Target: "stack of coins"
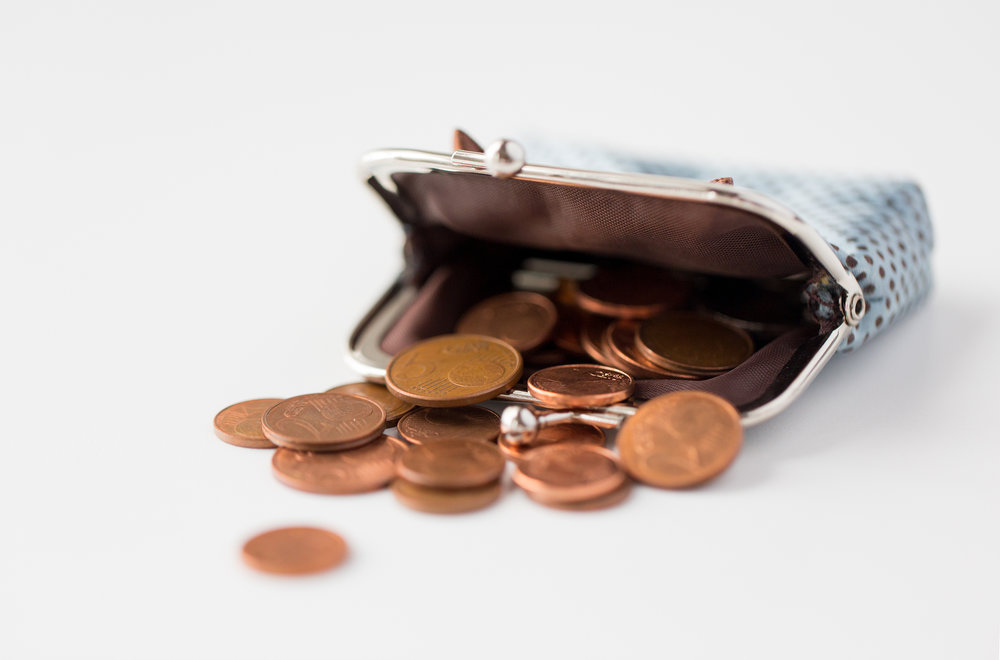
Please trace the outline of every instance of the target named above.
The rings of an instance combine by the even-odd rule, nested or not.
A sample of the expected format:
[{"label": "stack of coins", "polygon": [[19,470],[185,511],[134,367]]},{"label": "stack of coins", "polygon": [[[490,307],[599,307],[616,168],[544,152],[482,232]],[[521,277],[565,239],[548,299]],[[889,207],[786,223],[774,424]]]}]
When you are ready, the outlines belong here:
[{"label": "stack of coins", "polygon": [[402,504],[416,510],[432,513],[461,513],[480,509],[496,501],[501,495],[500,479],[504,471],[505,463],[503,456],[495,445],[479,440],[447,439],[411,447],[397,462],[397,478],[393,483],[393,493]]},{"label": "stack of coins", "polygon": [[[400,351],[386,368],[385,384],[353,383],[287,399],[255,399],[230,406],[215,416],[215,433],[227,443],[250,448],[273,448],[272,473],[282,484],[311,493],[342,495],[374,491],[390,485],[400,504],[429,513],[460,513],[483,509],[501,497],[507,461],[513,463],[512,480],[535,503],[571,511],[603,509],[625,501],[634,481],[666,489],[691,488],[716,477],[732,463],[741,448],[743,433],[738,411],[721,397],[698,391],[677,392],[639,403],[632,400],[637,379],[709,379],[731,371],[753,355],[755,340],[794,326],[790,292],[777,315],[743,314],[738,304],[723,308],[725,284],[707,288],[651,270],[598,269],[593,278],[579,282],[564,281],[548,295],[521,290],[489,298],[470,308],[457,323],[457,333],[428,338]],[[251,565],[274,572],[303,572],[338,563],[344,555],[335,541],[317,532],[295,528],[250,544],[243,554]],[[501,416],[478,404],[508,392],[520,382],[527,389],[513,398],[533,401],[531,406],[509,410],[531,433],[502,432]],[[324,559],[292,565],[264,561],[271,547],[301,545],[299,538],[324,548]],[[615,448],[609,448],[603,427],[620,427]],[[708,289],[715,298],[698,299]]]},{"label": "stack of coins", "polygon": [[[659,269],[632,266],[598,269],[592,278],[581,281],[563,279],[549,297],[538,292],[524,291],[500,294],[480,301],[459,318],[455,332],[481,334],[504,340],[523,354],[529,374],[540,368],[580,361],[581,356],[641,379],[668,379],[699,380],[721,375],[739,366],[754,353],[756,335],[763,342],[795,327],[802,314],[794,298],[803,286],[797,282],[758,285],[728,278],[682,279]],[[745,304],[737,304],[733,298],[745,299]]]}]

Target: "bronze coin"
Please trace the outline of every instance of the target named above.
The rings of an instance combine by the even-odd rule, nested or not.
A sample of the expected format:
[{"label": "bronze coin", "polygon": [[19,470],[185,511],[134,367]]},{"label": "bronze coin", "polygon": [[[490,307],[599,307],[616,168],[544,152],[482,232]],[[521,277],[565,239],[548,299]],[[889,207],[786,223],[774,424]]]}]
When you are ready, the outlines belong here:
[{"label": "bronze coin", "polygon": [[265,412],[275,404],[280,403],[283,399],[257,399],[242,402],[229,406],[218,413],[213,422],[215,434],[223,441],[237,446],[249,448],[272,448],[276,446],[265,437],[262,427],[262,418]]},{"label": "bronze coin", "polygon": [[414,404],[403,401],[394,396],[382,385],[369,382],[356,382],[332,388],[326,391],[360,395],[373,401],[386,410],[386,422],[387,426],[395,425],[400,418],[414,408]]},{"label": "bronze coin", "polygon": [[668,370],[650,361],[637,349],[636,340],[637,324],[633,321],[618,321],[609,325],[605,331],[603,347],[606,353],[612,356],[622,364],[625,371],[640,379],[659,379],[663,378],[680,379],[701,379],[700,375],[685,373],[678,370]]},{"label": "bronze coin", "polygon": [[648,360],[668,370],[710,375],[721,373],[736,367],[753,354],[753,342],[749,335],[744,331],[704,315],[690,312],[676,312],[645,321],[639,326],[636,336],[636,344],[639,350]]},{"label": "bronze coin", "polygon": [[538,293],[519,291],[494,296],[478,303],[466,312],[456,325],[456,332],[462,334],[474,334],[490,336],[502,340],[517,350],[523,352],[529,351],[541,345],[551,336],[557,320],[557,312],[554,304],[546,297]]},{"label": "bronze coin", "polygon": [[467,488],[479,486],[498,480],[502,475],[505,465],[503,455],[495,445],[477,440],[459,440],[449,439],[411,447],[397,461],[397,475],[415,484],[435,488]]},{"label": "bronze coin", "polygon": [[492,411],[478,406],[462,406],[454,408],[422,408],[409,413],[400,420],[397,427],[400,435],[406,440],[414,444],[421,444],[448,439],[473,440],[492,442],[498,437],[500,426],[500,417]]},{"label": "bronze coin", "polygon": [[523,444],[512,443],[501,437],[498,442],[498,446],[507,457],[516,462],[524,458],[526,453],[536,448],[552,444],[571,442],[604,446],[605,442],[605,434],[603,430],[593,425],[576,423],[566,423],[540,428],[531,443]]},{"label": "bronze coin", "polygon": [[304,451],[335,451],[359,446],[380,436],[385,427],[386,412],[379,405],[369,399],[357,395],[338,393],[319,393],[296,396],[278,403],[266,412],[263,419],[263,429],[266,437],[279,446]]},{"label": "bronze coin", "polygon": [[513,477],[514,482],[526,491],[539,495],[548,501],[577,502],[606,495],[620,486],[626,478],[615,455],[606,449],[587,444],[571,443],[560,443],[541,447],[527,452],[519,463]]},{"label": "bronze coin", "polygon": [[452,489],[433,488],[417,485],[403,479],[396,479],[392,484],[392,490],[398,501],[409,508],[428,513],[446,514],[463,513],[481,509],[497,501],[502,491],[499,481],[472,488]]},{"label": "bronze coin", "polygon": [[386,369],[386,384],[390,392],[402,400],[429,407],[452,407],[482,402],[508,390],[520,377],[523,365],[520,353],[508,344],[492,337],[459,334],[439,336],[422,341],[402,351],[393,358]]},{"label": "bronze coin", "polygon": [[385,487],[395,476],[397,458],[407,449],[399,439],[383,436],[358,448],[335,452],[302,452],[280,447],[272,456],[272,467],[275,477],[284,484],[302,491],[323,494],[350,494],[368,492]]},{"label": "bronze coin", "polygon": [[297,575],[313,573],[328,570],[342,563],[347,554],[347,545],[340,536],[327,530],[310,527],[290,527],[272,530],[253,537],[245,543],[242,549],[242,555],[244,562],[253,568],[268,573],[287,575]]},{"label": "bronze coin", "polygon": [[619,487],[607,494],[587,500],[568,502],[550,499],[540,494],[528,492],[529,497],[535,501],[550,507],[572,511],[591,511],[603,509],[618,505],[628,498],[632,489],[630,480],[625,480]]},{"label": "bronze coin", "polygon": [[634,382],[631,376],[619,370],[597,365],[571,364],[546,368],[536,372],[528,378],[527,384],[528,392],[548,407],[577,408],[609,405],[625,400],[634,392]]},{"label": "bronze coin", "polygon": [[576,302],[579,307],[591,313],[626,319],[642,319],[649,318],[668,310],[676,309],[685,303],[690,293],[689,285],[674,279],[664,271],[637,266],[633,267],[609,268],[599,270],[595,276],[578,284]]},{"label": "bronze coin", "polygon": [[743,432],[738,412],[729,402],[713,394],[689,391],[665,394],[644,403],[633,416],[625,422],[617,437],[617,444],[623,465],[629,474],[639,481],[663,488],[684,488],[700,484],[716,476],[732,463],[741,448]]}]

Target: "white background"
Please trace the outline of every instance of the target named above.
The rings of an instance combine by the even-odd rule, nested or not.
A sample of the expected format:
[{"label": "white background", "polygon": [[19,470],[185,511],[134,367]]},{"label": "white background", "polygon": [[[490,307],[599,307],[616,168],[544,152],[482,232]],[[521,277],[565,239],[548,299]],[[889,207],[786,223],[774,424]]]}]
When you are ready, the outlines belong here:
[{"label": "white background", "polygon": [[[405,3],[187,2],[55,3],[6,1],[0,7],[0,246],[3,453],[0,462],[0,656],[6,658],[367,657],[996,658],[1000,612],[997,351],[998,130],[996,2],[662,3]],[[623,507],[587,516],[548,511],[513,491],[489,511],[462,517],[431,517],[401,508],[388,492],[343,498],[306,495],[281,486],[270,476],[270,453],[225,446],[210,431],[216,410],[242,399],[312,392],[354,379],[342,361],[347,333],[400,269],[401,229],[355,174],[358,157],[368,149],[393,146],[447,150],[454,125],[484,141],[528,132],[639,151],[831,170],[911,174],[925,186],[937,230],[935,293],[929,304],[863,350],[835,360],[800,400],[778,418],[749,432],[744,452],[730,471],[705,489],[679,493],[640,488]],[[353,557],[339,571],[312,579],[282,580],[252,573],[238,560],[241,542],[260,529],[298,523],[331,527],[348,539]]]}]

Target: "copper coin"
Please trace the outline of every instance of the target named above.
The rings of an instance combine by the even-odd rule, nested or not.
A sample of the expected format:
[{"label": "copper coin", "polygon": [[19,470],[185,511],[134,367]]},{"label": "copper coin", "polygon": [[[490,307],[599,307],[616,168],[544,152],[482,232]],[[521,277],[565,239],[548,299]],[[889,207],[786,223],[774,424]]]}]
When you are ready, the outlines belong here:
[{"label": "copper coin", "polygon": [[284,484],[302,491],[323,494],[350,494],[368,492],[385,487],[395,476],[397,458],[407,449],[399,439],[383,436],[358,448],[335,452],[302,452],[280,447],[272,456],[272,467],[275,477]]},{"label": "copper coin", "polygon": [[570,502],[587,500],[606,495],[620,486],[626,478],[615,455],[606,449],[587,444],[569,443],[559,443],[537,448],[525,454],[513,476],[514,482],[526,491],[539,495],[549,501]]},{"label": "copper coin", "polygon": [[554,304],[546,297],[537,293],[520,291],[497,295],[480,302],[467,311],[456,324],[456,332],[463,334],[474,334],[490,336],[504,341],[519,351],[526,352],[538,347],[551,336],[557,321],[557,312]]},{"label": "copper coin", "polygon": [[495,445],[475,440],[461,440],[449,439],[411,447],[397,461],[397,475],[415,484],[435,488],[466,488],[479,486],[498,480],[503,473],[505,462],[502,453]]},{"label": "copper coin", "polygon": [[493,503],[500,497],[502,490],[499,481],[473,488],[451,489],[432,488],[418,485],[402,479],[396,479],[392,484],[392,490],[398,501],[409,508],[428,513],[446,514],[463,513],[481,509]]},{"label": "copper coin", "polygon": [[676,312],[645,321],[639,326],[636,336],[636,344],[640,352],[652,362],[669,370],[712,375],[724,372],[736,367],[753,354],[753,342],[747,332],[701,314],[686,312]]},{"label": "copper coin", "polygon": [[550,507],[572,511],[590,511],[603,509],[618,505],[628,498],[632,489],[630,481],[626,480],[619,487],[607,494],[594,498],[581,501],[565,502],[549,499],[542,495],[529,492],[529,497],[535,501]]},{"label": "copper coin", "polygon": [[454,408],[421,408],[410,413],[400,420],[397,427],[400,435],[406,440],[414,444],[421,444],[448,439],[473,440],[492,442],[497,438],[500,428],[500,417],[492,411],[478,406],[463,406]]},{"label": "copper coin", "polygon": [[359,446],[380,436],[385,427],[386,413],[377,403],[361,396],[339,393],[320,393],[296,396],[278,403],[267,411],[263,419],[264,435],[278,446],[305,451],[335,451]]},{"label": "copper coin", "polygon": [[634,392],[634,382],[631,376],[619,370],[597,365],[571,364],[546,368],[536,372],[528,378],[527,387],[530,394],[549,407],[576,408],[610,405],[625,400]]},{"label": "copper coin", "polygon": [[580,343],[584,351],[589,357],[597,362],[604,364],[612,364],[603,348],[603,338],[606,328],[613,322],[609,319],[598,316],[588,316],[583,319],[580,329]]},{"label": "copper coin", "polygon": [[617,446],[625,469],[636,479],[648,484],[665,488],[684,488],[700,484],[716,476],[729,466],[739,452],[743,437],[743,430],[737,410],[725,400],[713,394],[692,391],[666,394],[655,398],[643,404],[634,415],[625,422],[617,438]]},{"label": "copper coin", "polygon": [[636,322],[623,320],[610,324],[605,331],[603,348],[607,354],[611,355],[623,365],[623,369],[637,378],[646,379],[659,379],[663,378],[682,379],[698,379],[703,376],[683,372],[679,370],[668,370],[648,360],[638,349],[636,345],[636,337],[637,327]]},{"label": "copper coin", "polygon": [[356,382],[332,388],[326,391],[360,395],[373,401],[386,410],[386,425],[391,426],[396,424],[399,419],[414,408],[414,404],[402,401],[394,396],[383,386],[375,383],[365,382]]},{"label": "copper coin", "polygon": [[675,309],[683,305],[689,297],[690,288],[687,284],[674,279],[663,271],[638,266],[634,267],[601,269],[592,279],[578,283],[576,303],[579,307],[594,314],[629,319],[640,319],[649,318],[668,310]]},{"label": "copper coin", "polygon": [[566,442],[572,442],[604,446],[605,442],[605,434],[603,430],[593,425],[576,423],[566,423],[540,428],[531,443],[523,444],[514,444],[501,437],[498,442],[498,446],[505,455],[516,462],[524,458],[527,453],[533,449],[548,445]]},{"label": "copper coin", "polygon": [[249,448],[272,448],[276,446],[265,437],[262,427],[262,418],[264,413],[275,404],[280,403],[283,399],[257,399],[242,402],[229,406],[218,413],[213,422],[215,434],[223,441],[237,446]]},{"label": "copper coin", "polygon": [[347,545],[340,536],[327,530],[310,527],[287,527],[266,532],[247,540],[242,549],[242,556],[245,563],[254,568],[263,572],[286,575],[297,575],[314,573],[330,569],[343,562],[347,554]]},{"label": "copper coin", "polygon": [[422,341],[402,351],[393,358],[386,370],[386,384],[390,392],[402,400],[429,407],[451,407],[481,402],[506,391],[520,378],[523,362],[520,353],[508,344],[492,337],[459,334],[439,336]]}]

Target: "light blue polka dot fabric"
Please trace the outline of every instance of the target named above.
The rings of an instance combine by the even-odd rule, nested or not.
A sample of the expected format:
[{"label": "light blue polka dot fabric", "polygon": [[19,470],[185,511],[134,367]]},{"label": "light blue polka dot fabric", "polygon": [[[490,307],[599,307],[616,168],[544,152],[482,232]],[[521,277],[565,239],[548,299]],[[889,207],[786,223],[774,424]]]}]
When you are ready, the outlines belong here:
[{"label": "light blue polka dot fabric", "polygon": [[887,178],[849,177],[770,171],[716,163],[703,163],[635,158],[601,150],[534,140],[525,142],[529,162],[534,163],[600,171],[648,173],[708,181],[723,176],[733,176],[735,185],[752,189],[766,195],[788,207],[809,224],[830,244],[846,268],[854,274],[863,290],[868,307],[867,313],[839,349],[843,352],[854,350],[887,329],[927,296],[932,284],[930,259],[933,243],[933,234],[926,202],[918,185],[911,181]]}]

